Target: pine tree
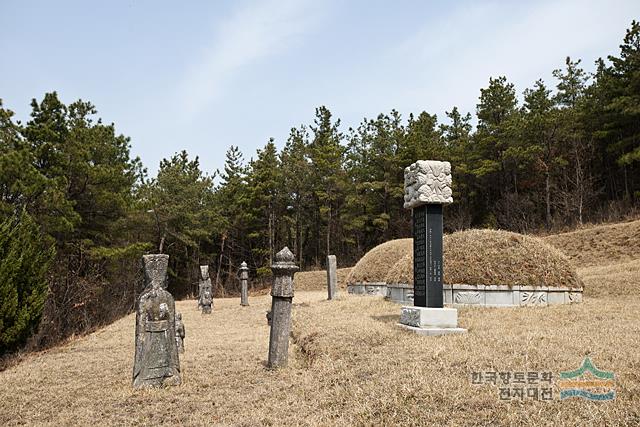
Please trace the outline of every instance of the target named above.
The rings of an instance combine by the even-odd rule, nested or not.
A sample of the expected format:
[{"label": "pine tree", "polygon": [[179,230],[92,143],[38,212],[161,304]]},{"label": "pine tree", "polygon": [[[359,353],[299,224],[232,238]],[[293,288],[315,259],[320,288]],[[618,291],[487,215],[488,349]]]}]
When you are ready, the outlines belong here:
[{"label": "pine tree", "polygon": [[312,213],[311,205],[313,199],[311,183],[312,178],[311,167],[308,158],[309,135],[306,127],[302,126],[298,128],[292,128],[284,148],[280,154],[280,162],[282,170],[283,190],[283,202],[285,211],[282,217],[284,232],[291,245],[301,268],[307,264],[304,248],[308,246],[306,238],[310,229]]},{"label": "pine tree", "polygon": [[[475,144],[480,160],[472,173],[481,181],[481,185],[488,190],[485,196],[486,203],[483,210],[486,216],[482,223],[487,226],[503,225],[507,228],[513,218],[511,209],[510,194],[517,191],[516,170],[507,155],[507,150],[516,140],[517,125],[518,121],[517,112],[517,101],[514,84],[507,82],[506,77],[502,76],[497,78],[489,78],[489,87],[481,89],[480,99],[476,111],[478,122],[477,131],[474,137]],[[498,202],[500,212],[495,211],[493,204]],[[503,217],[500,222],[496,224],[496,216]]]},{"label": "pine tree", "polygon": [[249,222],[252,251],[259,263],[258,276],[269,276],[275,252],[277,224],[282,206],[282,175],[280,162],[275,144],[272,137],[264,148],[257,151],[257,159],[251,162],[248,177],[248,190],[249,196],[248,205],[252,213],[252,218]]},{"label": "pine tree", "polygon": [[[343,166],[343,158],[344,148],[341,144],[342,134],[338,131],[340,120],[332,121],[332,114],[326,107],[322,106],[316,109],[316,116],[312,127],[313,137],[309,146],[309,155],[314,185],[313,192],[317,215],[317,226],[315,232],[315,238],[317,243],[315,257],[316,264],[320,265],[320,259],[324,259],[332,251],[332,235],[338,232],[337,222],[341,199],[341,188],[345,178]],[[325,251],[320,250],[320,229],[319,224],[322,220],[325,224]]]},{"label": "pine tree", "polygon": [[51,243],[42,243],[46,240],[31,217],[23,209],[21,213],[7,219],[0,223],[0,355],[15,348],[24,343],[37,326],[40,320],[48,291],[47,281],[45,276],[56,251]]},{"label": "pine tree", "polygon": [[551,91],[547,88],[542,80],[537,80],[532,89],[525,89],[521,131],[523,139],[511,151],[511,158],[517,158],[520,164],[531,164],[535,166],[531,172],[535,172],[540,169],[544,177],[544,220],[547,230],[551,229],[552,215],[552,191],[555,187],[553,180],[554,171],[560,169],[557,167],[566,165],[566,159],[563,158],[558,141],[558,115],[554,100],[550,95]]},{"label": "pine tree", "polygon": [[590,161],[593,157],[593,139],[587,137],[585,122],[586,111],[585,104],[585,95],[589,76],[580,66],[581,60],[574,61],[568,56],[565,62],[565,70],[557,69],[552,72],[557,81],[555,99],[558,106],[559,145],[564,148],[567,167],[562,168],[561,194],[560,205],[565,213],[572,216],[571,220],[582,225],[585,209],[597,195],[598,191],[594,187]]},{"label": "pine tree", "polygon": [[478,160],[471,140],[472,135],[471,114],[462,115],[455,105],[451,111],[446,113],[450,123],[441,125],[440,129],[446,145],[447,159],[452,164],[453,190],[453,196],[454,202],[452,208],[456,213],[452,215],[447,213],[446,218],[447,224],[454,230],[469,228],[477,219],[477,208],[480,204],[478,200],[480,189],[475,186],[472,171]]},{"label": "pine tree", "polygon": [[207,260],[207,254],[202,252],[203,247],[212,243],[212,228],[216,223],[215,212],[211,208],[212,179],[201,171],[198,157],[190,161],[187,151],[183,151],[161,161],[157,178],[149,183],[145,191],[146,208],[155,223],[155,236],[157,252],[170,254],[170,286],[172,293],[182,296],[194,291],[198,266],[201,259]]}]

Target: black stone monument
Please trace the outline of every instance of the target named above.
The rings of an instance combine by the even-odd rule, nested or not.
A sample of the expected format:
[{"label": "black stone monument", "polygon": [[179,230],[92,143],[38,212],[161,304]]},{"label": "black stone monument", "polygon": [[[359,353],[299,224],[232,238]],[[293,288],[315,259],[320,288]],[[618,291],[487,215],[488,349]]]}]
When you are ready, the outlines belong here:
[{"label": "black stone monument", "polygon": [[443,287],[442,283],[443,265],[443,204],[423,204],[412,209],[413,221],[414,279],[414,306],[422,307],[443,308]]}]

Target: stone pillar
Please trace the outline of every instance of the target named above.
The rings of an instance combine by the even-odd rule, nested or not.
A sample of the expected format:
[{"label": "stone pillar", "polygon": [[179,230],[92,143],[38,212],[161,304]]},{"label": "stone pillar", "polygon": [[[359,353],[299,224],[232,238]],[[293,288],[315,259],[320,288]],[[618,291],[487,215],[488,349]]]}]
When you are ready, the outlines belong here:
[{"label": "stone pillar", "polygon": [[429,161],[418,161],[406,168],[404,172],[405,186],[404,207],[412,210],[413,223],[414,279],[414,307],[402,307],[400,324],[419,333],[426,335],[437,335],[467,331],[457,327],[457,310],[453,308],[443,308],[443,205],[453,203],[451,184],[451,166],[449,162]]},{"label": "stone pillar", "polygon": [[327,276],[328,296],[328,300],[331,300],[337,298],[338,291],[337,282],[337,264],[335,255],[327,255]]},{"label": "stone pillar", "polygon": [[287,367],[288,353],[289,338],[291,327],[291,309],[294,292],[293,276],[298,269],[294,262],[294,254],[286,247],[276,254],[274,264],[271,266],[273,274],[271,320],[270,337],[268,359],[268,367],[272,368]]},{"label": "stone pillar", "polygon": [[239,275],[241,284],[241,306],[249,306],[248,299],[248,276],[249,268],[244,260],[241,264],[239,271]]}]

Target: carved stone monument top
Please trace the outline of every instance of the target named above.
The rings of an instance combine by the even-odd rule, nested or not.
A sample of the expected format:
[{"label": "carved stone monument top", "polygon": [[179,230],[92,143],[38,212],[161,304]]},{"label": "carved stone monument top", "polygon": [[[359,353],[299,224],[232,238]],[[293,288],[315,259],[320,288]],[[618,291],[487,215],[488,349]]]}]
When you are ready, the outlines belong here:
[{"label": "carved stone monument top", "polygon": [[[293,254],[288,247],[285,247],[275,255],[275,261],[271,269],[281,271],[282,270],[289,271],[292,273],[299,269],[295,264],[295,258]],[[274,270],[274,274],[277,274]]]},{"label": "carved stone monument top", "polygon": [[288,247],[285,247],[275,255],[275,261],[271,268],[274,276],[274,278],[271,295],[279,297],[293,297],[294,292],[293,285],[293,274],[300,268],[294,263],[295,257]]},{"label": "carved stone monument top", "polygon": [[420,160],[405,168],[404,175],[405,187],[404,204],[404,208],[411,209],[424,204],[448,204],[453,202],[451,186],[452,182],[451,171],[451,163],[444,161],[424,160]]},{"label": "carved stone monument top", "polygon": [[247,263],[244,261],[243,261],[240,266],[240,270],[249,270]]},{"label": "carved stone monument top", "polygon": [[145,289],[150,288],[157,288],[167,289],[167,276],[166,274],[168,265],[169,255],[163,254],[152,254],[148,255],[143,255],[143,266],[145,278]]},{"label": "carved stone monument top", "polygon": [[201,265],[200,267],[200,271],[202,280],[206,280],[209,279],[209,272],[208,274],[209,266],[207,265]]}]

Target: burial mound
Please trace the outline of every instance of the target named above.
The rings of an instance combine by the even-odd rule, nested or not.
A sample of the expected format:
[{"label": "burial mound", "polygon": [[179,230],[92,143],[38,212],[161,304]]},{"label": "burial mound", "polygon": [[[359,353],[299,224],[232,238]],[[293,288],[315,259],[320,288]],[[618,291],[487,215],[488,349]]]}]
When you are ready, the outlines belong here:
[{"label": "burial mound", "polygon": [[[525,305],[542,305],[581,301],[583,284],[569,258],[560,251],[539,238],[506,231],[490,230],[467,230],[444,236],[444,265],[445,303],[500,306]],[[412,239],[402,239],[388,242],[373,249],[363,257],[353,269],[348,282],[352,293],[363,293],[384,295],[395,301],[407,303],[412,301],[413,265]],[[374,280],[376,287],[375,291],[368,289]]]},{"label": "burial mound", "polygon": [[349,292],[356,293],[381,294],[383,288],[386,284],[385,279],[390,269],[403,257],[408,253],[412,252],[413,239],[409,238],[393,240],[383,243],[375,247],[365,254],[356,264],[352,269],[347,279],[347,284]]}]

